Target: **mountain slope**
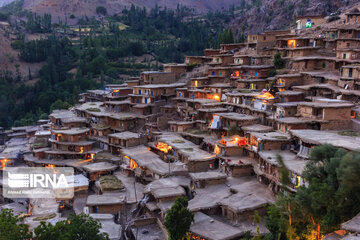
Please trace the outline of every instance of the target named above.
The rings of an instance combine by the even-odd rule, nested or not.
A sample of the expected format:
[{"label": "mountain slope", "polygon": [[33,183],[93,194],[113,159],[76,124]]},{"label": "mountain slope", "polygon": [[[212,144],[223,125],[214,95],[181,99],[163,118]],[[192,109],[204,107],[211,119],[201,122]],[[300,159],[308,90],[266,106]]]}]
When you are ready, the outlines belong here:
[{"label": "mountain slope", "polygon": [[178,4],[192,8],[199,13],[204,13],[213,10],[221,10],[221,8],[228,8],[233,4],[238,5],[242,0],[169,0],[24,0],[23,8],[32,10],[33,12],[42,13],[51,12],[55,19],[59,18],[63,19],[65,15],[68,17],[72,14],[78,17],[83,16],[92,16],[96,15],[96,7],[103,6],[107,8],[108,14],[120,13],[123,8],[128,8],[133,4],[136,6],[150,8],[154,7],[156,4],[161,7],[176,8]]},{"label": "mountain slope", "polygon": [[16,0],[1,0],[0,3],[0,7],[4,6],[11,3],[12,2]]},{"label": "mountain slope", "polygon": [[360,1],[356,0],[282,0],[245,0],[241,6],[240,10],[235,11],[235,18],[231,21],[232,28],[241,32],[243,28],[245,34],[256,34],[268,30],[277,30],[287,28],[292,24],[295,24],[295,16],[302,16],[321,15],[325,16],[329,15],[333,12],[341,11],[350,7]]}]

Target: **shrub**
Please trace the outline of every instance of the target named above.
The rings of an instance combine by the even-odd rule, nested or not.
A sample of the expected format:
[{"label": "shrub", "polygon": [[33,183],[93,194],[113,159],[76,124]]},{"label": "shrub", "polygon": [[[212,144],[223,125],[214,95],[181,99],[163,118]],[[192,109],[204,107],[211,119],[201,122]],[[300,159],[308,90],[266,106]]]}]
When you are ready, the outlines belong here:
[{"label": "shrub", "polygon": [[280,53],[279,52],[275,54],[274,57],[274,65],[276,69],[281,69],[285,67],[285,65],[286,61],[282,58]]},{"label": "shrub", "polygon": [[107,9],[106,8],[102,6],[98,6],[96,9],[96,13],[100,15],[104,15],[104,17],[107,13]]}]

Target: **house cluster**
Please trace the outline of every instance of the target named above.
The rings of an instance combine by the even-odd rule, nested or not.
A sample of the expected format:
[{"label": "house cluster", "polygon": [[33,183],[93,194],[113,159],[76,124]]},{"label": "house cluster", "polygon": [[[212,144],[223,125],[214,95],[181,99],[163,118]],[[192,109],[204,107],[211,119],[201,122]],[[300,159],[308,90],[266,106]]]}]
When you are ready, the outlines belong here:
[{"label": "house cluster", "polygon": [[[133,77],[124,83],[107,85],[101,90],[90,90],[80,95],[79,103],[70,109],[53,111],[47,120],[40,120],[37,126],[12,128],[10,132],[0,129],[0,143],[5,142],[0,157],[2,170],[14,166],[73,167],[75,172],[74,185],[75,193],[73,199],[0,199],[1,208],[12,208],[15,212],[27,214],[25,220],[32,227],[39,225],[39,218],[52,223],[64,218],[70,212],[86,212],[103,223],[102,231],[110,233],[111,240],[125,236],[135,239],[167,239],[167,234],[163,224],[166,213],[178,197],[183,196],[189,199],[189,209],[196,215],[189,232],[189,239],[220,240],[238,239],[248,232],[256,234],[258,225],[254,222],[255,211],[263,218],[267,206],[275,201],[276,194],[286,191],[296,192],[300,186],[307,186],[307,180],[302,176],[312,148],[324,144],[330,144],[348,151],[359,151],[360,141],[360,24],[360,11],[353,10],[345,14],[345,18],[329,23],[324,18],[317,16],[297,17],[295,29],[276,31],[267,31],[261,34],[249,35],[247,43],[221,44],[220,49],[204,49],[204,56],[186,56],[183,64],[164,64],[164,71],[143,72],[139,77]],[[359,217],[344,224],[344,236],[355,235],[360,226]],[[281,182],[280,172],[283,167],[288,168],[290,183]],[[273,58],[279,52],[284,62],[284,67],[279,69]],[[261,220],[258,231],[263,235],[269,232]]]}]

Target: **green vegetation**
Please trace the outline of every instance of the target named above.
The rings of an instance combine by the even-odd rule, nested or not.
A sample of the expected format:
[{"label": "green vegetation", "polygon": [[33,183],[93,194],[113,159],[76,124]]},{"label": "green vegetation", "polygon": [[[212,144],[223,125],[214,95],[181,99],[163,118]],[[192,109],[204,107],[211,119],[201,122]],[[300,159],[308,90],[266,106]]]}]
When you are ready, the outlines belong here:
[{"label": "green vegetation", "polygon": [[66,220],[57,222],[56,225],[46,224],[45,222],[41,222],[40,226],[36,227],[34,231],[37,240],[47,240],[51,239],[56,240],[70,240],[77,239],[100,240],[109,240],[108,234],[104,233],[100,233],[101,224],[89,216],[82,213],[78,215],[70,215]]},{"label": "green vegetation", "polygon": [[40,225],[35,228],[33,232],[29,230],[29,226],[20,222],[25,218],[23,217],[13,215],[13,210],[9,209],[4,209],[0,211],[0,240],[26,240],[30,239],[45,240],[72,240],[76,239],[99,240],[109,240],[108,234],[104,233],[100,233],[101,224],[89,216],[82,213],[78,215],[71,215],[65,220],[57,222],[55,226],[43,221],[56,217],[56,214],[51,214],[44,216],[34,218],[34,221],[41,221]]},{"label": "green vegetation", "polygon": [[36,217],[32,220],[36,221],[45,221],[56,217],[57,216],[56,213],[51,214],[42,216]]},{"label": "green vegetation", "polygon": [[209,135],[210,133],[210,132],[206,130],[202,130],[197,128],[188,128],[190,129],[186,129],[185,132],[188,133],[196,135]]},{"label": "green vegetation", "polygon": [[[155,7],[149,11],[133,6],[129,9],[124,9],[121,15],[106,16],[107,24],[98,19],[85,17],[78,19],[78,26],[69,26],[65,23],[51,24],[51,15],[47,14],[41,16],[27,12],[20,12],[22,2],[7,6],[7,13],[2,9],[1,13],[12,14],[21,14],[26,21],[22,22],[15,26],[18,38],[12,43],[12,47],[19,52],[20,59],[25,62],[43,64],[39,72],[29,71],[29,76],[21,76],[18,70],[13,73],[8,71],[0,72],[0,111],[4,114],[0,115],[0,126],[7,128],[14,126],[34,124],[41,115],[48,114],[55,109],[65,109],[77,102],[78,94],[89,89],[101,88],[105,84],[120,83],[129,76],[137,75],[143,71],[161,69],[159,62],[183,62],[184,55],[201,55],[204,48],[211,47],[216,47],[223,42],[232,42],[238,37],[229,29],[224,30],[224,25],[233,18],[232,12],[227,10],[222,12],[210,13],[202,18],[196,17],[191,9],[179,6],[174,10],[162,9]],[[41,34],[41,39],[25,41],[24,32]],[[34,84],[26,84],[26,80],[33,80]],[[100,14],[105,11],[100,9]]]},{"label": "green vegetation", "polygon": [[33,236],[30,232],[29,234],[29,226],[21,223],[22,219],[18,216],[14,216],[13,214],[13,210],[7,209],[5,209],[0,212],[0,240],[24,240],[29,239]]},{"label": "green vegetation", "polygon": [[186,236],[186,235],[189,230],[191,225],[194,220],[194,214],[187,208],[188,206],[188,199],[185,197],[180,197],[175,200],[175,201],[174,205],[167,211],[165,218],[164,225],[167,231],[169,236],[169,240],[183,240]]},{"label": "green vegetation", "polygon": [[229,136],[238,135],[240,134],[240,132],[239,128],[235,125],[234,124],[230,126],[228,132],[228,134]]},{"label": "green vegetation", "polygon": [[360,133],[355,131],[349,130],[344,130],[346,131],[342,131],[338,132],[338,134],[344,136],[359,137],[360,135]]},{"label": "green vegetation", "polygon": [[281,56],[280,52],[279,52],[275,54],[274,57],[274,65],[276,69],[281,69],[285,67],[286,62]]},{"label": "green vegetation", "polygon": [[99,180],[101,189],[103,192],[106,191],[111,191],[120,190],[124,189],[124,186],[121,180],[119,180],[116,176],[112,175],[108,175],[104,176],[101,176]]},{"label": "green vegetation", "polygon": [[43,16],[39,16],[30,12],[26,15],[27,19],[25,26],[26,31],[30,33],[49,33],[52,31],[51,16],[50,14],[44,14]]},{"label": "green vegetation", "polygon": [[92,112],[100,112],[102,111],[98,108],[88,108],[85,110]]},{"label": "green vegetation", "polygon": [[106,8],[102,6],[98,6],[96,9],[96,13],[100,15],[104,15],[104,17],[107,13],[107,9]]},{"label": "green vegetation", "polygon": [[[351,152],[328,145],[323,145],[314,148],[311,153],[309,162],[303,174],[308,183],[308,186],[302,186],[298,188],[296,193],[287,192],[287,194],[280,195],[275,204],[269,207],[268,214],[265,218],[265,223],[270,232],[265,238],[269,240],[303,239],[308,239],[313,235],[317,239],[321,239],[323,235],[338,229],[340,224],[350,219],[360,212],[360,184],[359,180],[360,172],[360,154]],[[285,175],[290,176],[283,170],[281,170],[281,175]],[[285,177],[284,182],[289,181]]]}]

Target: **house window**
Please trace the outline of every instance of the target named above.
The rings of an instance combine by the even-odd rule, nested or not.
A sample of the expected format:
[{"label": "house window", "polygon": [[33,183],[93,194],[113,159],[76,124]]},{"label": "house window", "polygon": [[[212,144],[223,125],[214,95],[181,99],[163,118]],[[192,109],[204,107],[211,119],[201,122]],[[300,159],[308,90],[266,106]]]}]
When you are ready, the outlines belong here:
[{"label": "house window", "polygon": [[139,103],[139,99],[136,99],[136,103]]},{"label": "house window", "polygon": [[141,90],[138,91],[139,95],[141,95]]},{"label": "house window", "polygon": [[285,80],[283,79],[279,79],[279,84],[280,86],[284,86],[285,84]]},{"label": "house window", "polygon": [[350,43],[347,43],[346,46],[349,47],[350,47]]},{"label": "house window", "polygon": [[198,87],[198,81],[197,80],[194,82],[194,86],[197,87]]},{"label": "house window", "polygon": [[259,76],[258,75],[258,72],[256,70],[255,72],[255,77]]},{"label": "house window", "polygon": [[154,92],[152,90],[151,92],[151,96],[154,96]]},{"label": "house window", "polygon": [[213,70],[212,75],[215,76],[215,71],[214,72]]},{"label": "house window", "polygon": [[346,54],[344,52],[343,56],[343,59],[346,59]]},{"label": "house window", "polygon": [[287,44],[288,42],[288,47],[291,48],[295,48],[296,46],[296,40],[291,39],[293,40],[288,40]]},{"label": "house window", "polygon": [[326,63],[324,61],[322,64],[322,68],[326,68]]},{"label": "house window", "polygon": [[182,93],[180,91],[179,96],[180,97],[182,97]]},{"label": "house window", "polygon": [[246,72],[246,76],[249,76],[249,72],[247,70]]},{"label": "house window", "polygon": [[219,58],[218,59],[217,57],[216,62],[219,63]]},{"label": "house window", "polygon": [[219,75],[222,76],[222,72],[220,70]]},{"label": "house window", "polygon": [[349,77],[352,77],[353,69],[351,68],[349,68]]}]

